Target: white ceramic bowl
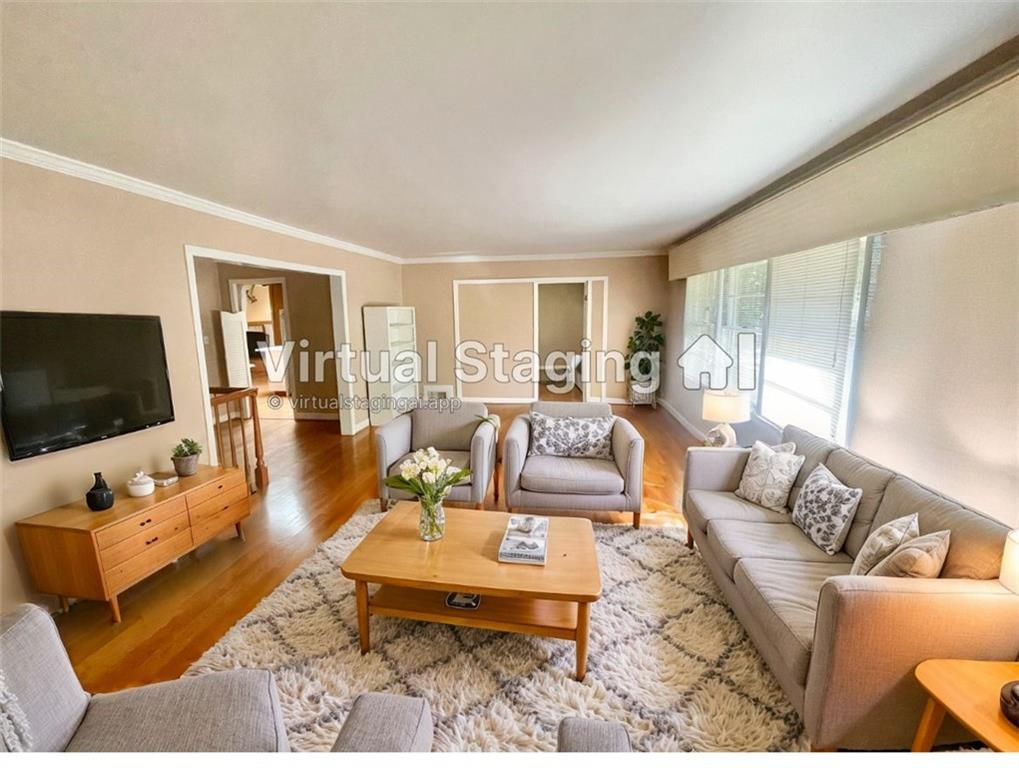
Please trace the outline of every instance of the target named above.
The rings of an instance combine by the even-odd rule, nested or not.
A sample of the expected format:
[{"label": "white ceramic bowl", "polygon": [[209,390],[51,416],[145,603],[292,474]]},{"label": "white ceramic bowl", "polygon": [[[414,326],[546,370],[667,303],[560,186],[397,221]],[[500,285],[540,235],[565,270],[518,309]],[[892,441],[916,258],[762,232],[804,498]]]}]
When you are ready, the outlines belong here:
[{"label": "white ceramic bowl", "polygon": [[154,482],[151,478],[147,478],[147,481],[137,482],[129,481],[127,485],[128,494],[133,497],[143,497],[151,494],[155,491],[155,486]]}]

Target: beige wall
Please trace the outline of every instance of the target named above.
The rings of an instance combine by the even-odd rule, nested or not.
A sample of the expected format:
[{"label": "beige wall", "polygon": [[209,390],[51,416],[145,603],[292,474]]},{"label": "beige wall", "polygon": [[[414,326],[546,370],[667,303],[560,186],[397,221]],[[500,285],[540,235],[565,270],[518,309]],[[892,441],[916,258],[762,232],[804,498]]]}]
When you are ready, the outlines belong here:
[{"label": "beige wall", "polygon": [[980,212],[888,233],[859,363],[856,418],[851,444],[855,450],[1019,528],[1019,203]]},{"label": "beige wall", "polygon": [[217,262],[199,258],[195,262],[195,276],[203,338],[203,348],[208,375],[209,385],[213,387],[226,386],[226,372],[222,349],[222,330],[219,318],[219,311],[230,308],[223,305]]},{"label": "beige wall", "polygon": [[253,301],[249,300],[246,304],[246,311],[245,315],[248,325],[264,325],[272,322],[272,306],[268,288],[266,285],[258,284],[251,287],[251,294],[255,300]]},{"label": "beige wall", "polygon": [[[512,380],[513,357],[518,353],[533,350],[534,334],[533,283],[481,283],[460,286],[459,301],[461,341],[477,341],[489,348],[496,343],[502,343],[508,356],[503,371],[510,380],[498,382],[490,360],[479,354],[470,353],[470,357],[483,359],[489,366],[488,376],[477,382],[463,382],[461,393],[464,398],[521,399],[533,399],[534,390],[533,375],[526,381]],[[471,373],[469,364],[464,373]],[[418,310],[419,324],[422,313]]]},{"label": "beige wall", "polygon": [[539,300],[538,304],[539,320],[538,328],[539,336],[538,351],[543,365],[549,354],[555,351],[581,353],[581,341],[585,335],[584,283],[547,283],[538,286]]},{"label": "beige wall", "polygon": [[[245,279],[284,278],[285,305],[289,310],[289,338],[297,342],[308,339],[308,352],[335,350],[332,326],[333,321],[329,277],[325,275],[263,268],[220,262],[218,266],[220,290],[220,306],[225,309],[231,309],[230,280]],[[293,371],[294,397],[309,399],[297,403],[296,415],[312,413],[327,414],[338,417],[338,411],[328,407],[327,401],[337,397],[337,384],[334,362],[325,362],[323,381],[315,381],[313,353],[308,358],[308,381],[301,381],[298,357],[301,348],[295,347],[291,365]],[[268,291],[265,291],[260,303],[269,306]]]},{"label": "beige wall", "polygon": [[[404,303],[417,307],[419,348],[423,349],[427,340],[437,341],[437,384],[453,384],[453,321],[452,292],[454,279],[477,279],[555,277],[608,277],[608,347],[625,352],[627,340],[633,328],[635,316],[648,310],[665,313],[668,305],[667,260],[665,256],[552,261],[450,263],[411,265],[403,267],[403,285]],[[600,295],[599,289],[593,296],[593,335],[599,337],[601,332]],[[607,389],[607,397],[625,398],[625,383],[611,383]]]},{"label": "beige wall", "polygon": [[1,457],[3,551],[2,556],[2,606],[35,597],[27,584],[13,525],[14,520],[81,497],[89,486],[92,472],[101,471],[119,488],[138,467],[169,468],[169,449],[183,435],[205,436],[204,398],[199,379],[198,356],[187,284],[184,245],[189,244],[304,264],[347,270],[349,313],[355,346],[364,346],[360,307],[367,303],[401,303],[401,266],[269,232],[17,162],[2,160],[2,225],[3,286],[0,295],[4,309],[157,314],[162,320],[176,419],[174,423],[107,441],[13,463]]}]

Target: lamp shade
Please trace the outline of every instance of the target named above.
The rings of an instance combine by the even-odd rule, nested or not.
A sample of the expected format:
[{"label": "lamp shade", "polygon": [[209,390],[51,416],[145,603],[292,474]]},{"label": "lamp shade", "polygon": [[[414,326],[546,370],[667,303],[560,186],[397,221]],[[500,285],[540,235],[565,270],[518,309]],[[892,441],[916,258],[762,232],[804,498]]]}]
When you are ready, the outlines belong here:
[{"label": "lamp shade", "polygon": [[1019,594],[1019,530],[1012,530],[1006,538],[1000,576],[1001,583],[1012,592]]},{"label": "lamp shade", "polygon": [[703,395],[702,412],[702,418],[707,421],[719,423],[736,423],[745,422],[750,419],[750,401],[746,394],[742,393],[706,391]]}]

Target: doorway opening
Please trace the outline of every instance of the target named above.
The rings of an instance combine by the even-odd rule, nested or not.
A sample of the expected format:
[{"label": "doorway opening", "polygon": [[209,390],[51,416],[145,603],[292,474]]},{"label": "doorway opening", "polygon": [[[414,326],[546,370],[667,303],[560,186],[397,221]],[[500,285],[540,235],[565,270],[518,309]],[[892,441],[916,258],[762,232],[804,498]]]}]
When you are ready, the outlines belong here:
[{"label": "doorway opening", "polygon": [[539,400],[580,401],[585,399],[580,374],[582,341],[586,336],[588,294],[586,282],[570,283],[541,283],[537,285],[537,322],[538,352],[542,365],[539,384]]}]

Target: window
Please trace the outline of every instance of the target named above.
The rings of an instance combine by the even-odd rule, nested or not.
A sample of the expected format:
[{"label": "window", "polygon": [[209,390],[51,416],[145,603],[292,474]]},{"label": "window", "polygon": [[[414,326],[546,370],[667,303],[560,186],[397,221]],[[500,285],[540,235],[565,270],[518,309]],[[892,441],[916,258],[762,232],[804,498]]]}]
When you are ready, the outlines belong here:
[{"label": "window", "polygon": [[[792,422],[820,435],[841,441],[845,440],[854,353],[862,300],[867,248],[867,239],[856,239],[688,278],[684,324],[686,348],[705,332],[746,369],[740,372],[750,381],[753,365],[750,358],[737,356],[737,335],[753,332],[756,342],[756,388],[752,394],[757,414],[781,427]],[[729,386],[735,389],[736,383],[730,375]]]}]

